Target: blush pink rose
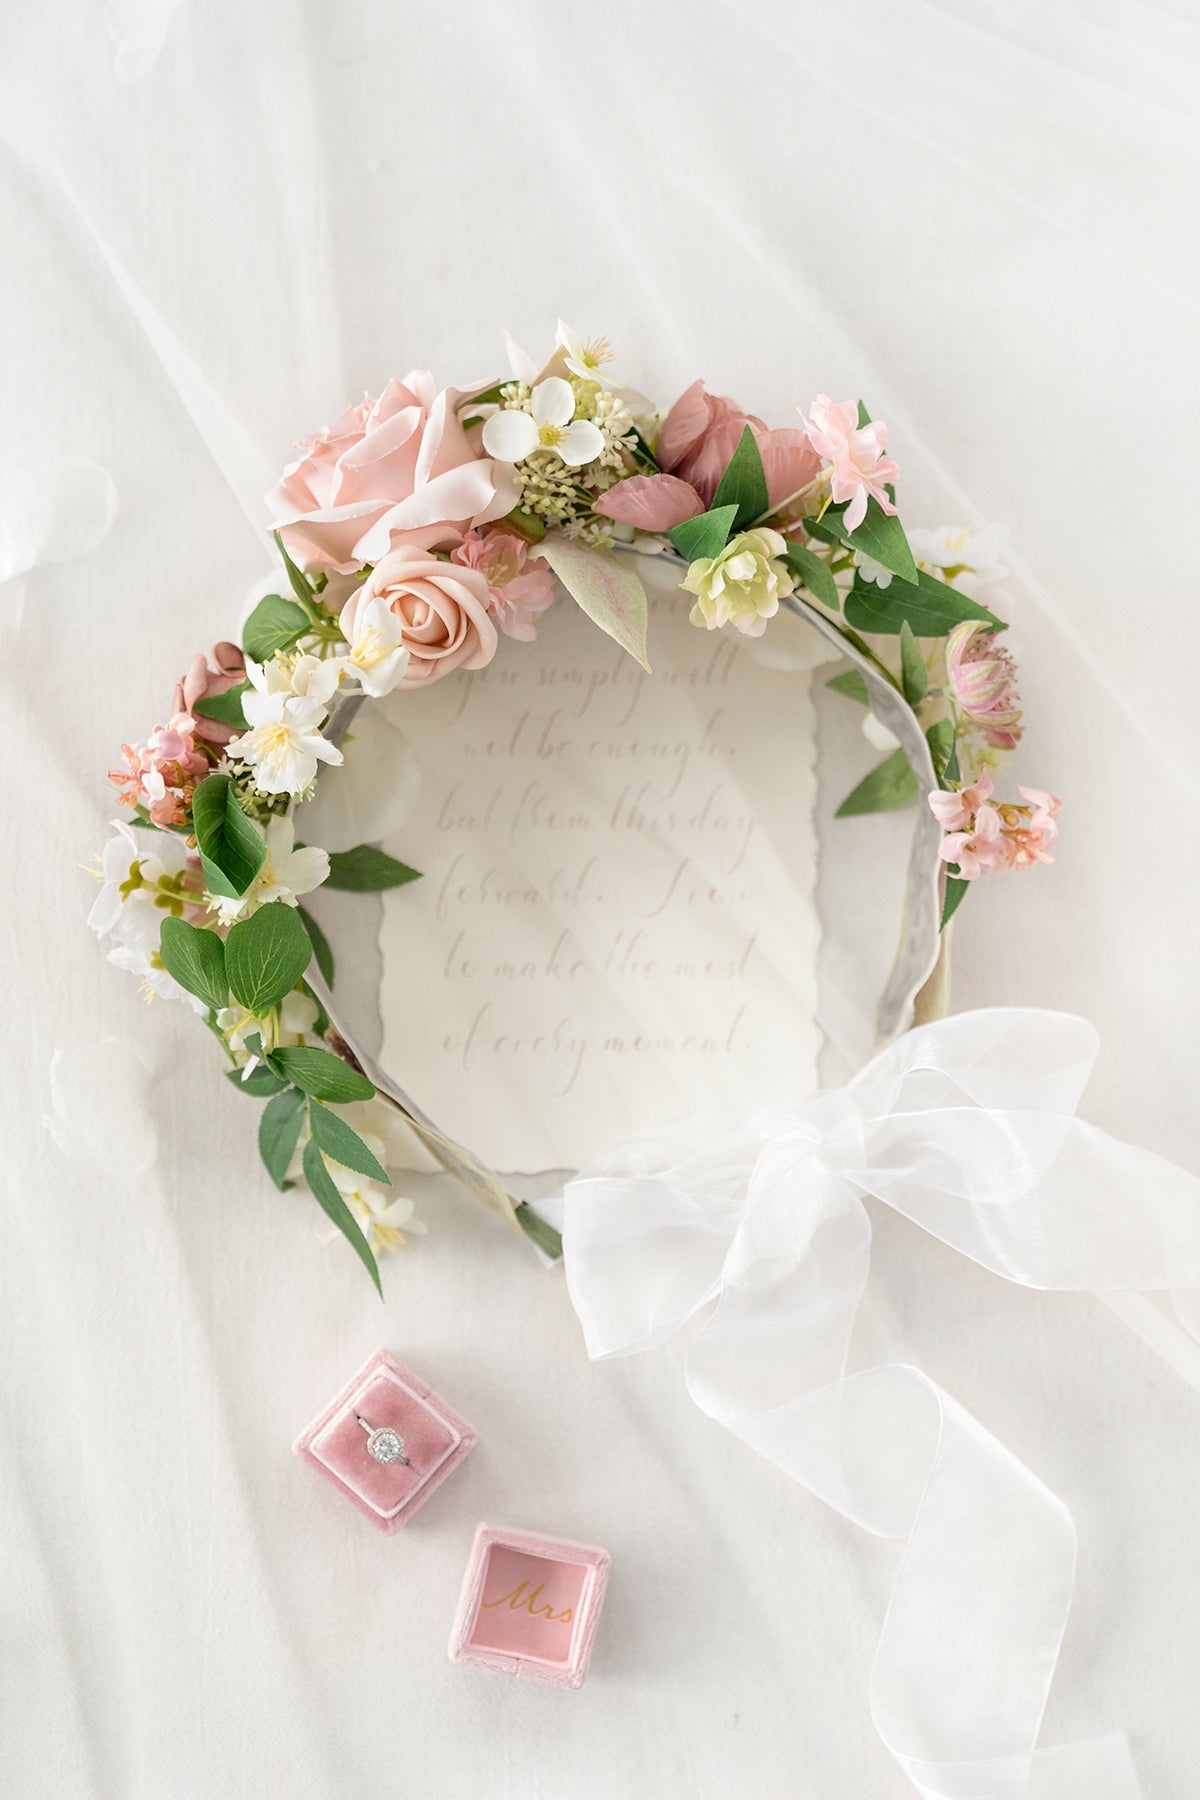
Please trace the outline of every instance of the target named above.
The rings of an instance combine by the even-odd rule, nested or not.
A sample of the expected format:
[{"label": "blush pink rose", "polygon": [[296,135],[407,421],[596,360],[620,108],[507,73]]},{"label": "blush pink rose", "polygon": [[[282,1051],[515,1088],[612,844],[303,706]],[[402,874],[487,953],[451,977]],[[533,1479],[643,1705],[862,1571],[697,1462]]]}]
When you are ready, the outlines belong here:
[{"label": "blush pink rose", "polygon": [[[172,707],[173,714],[193,714],[198,701],[211,699],[240,684],[245,678],[244,654],[237,645],[223,640],[214,646],[210,656],[215,667],[211,667],[203,653],[197,653],[183,678],[176,686]],[[195,713],[193,731],[195,738],[220,746],[226,745],[237,729]]]},{"label": "blush pink rose", "polygon": [[348,640],[353,641],[359,612],[377,597],[383,599],[402,626],[402,642],[410,650],[408,666],[399,686],[406,689],[425,686],[458,668],[474,670],[484,667],[494,657],[499,641],[490,612],[489,584],[483,571],[447,562],[413,544],[404,543],[382,557],[343,609],[340,626]]},{"label": "blush pink rose", "polygon": [[452,563],[479,570],[488,582],[489,608],[506,637],[531,643],[536,637],[536,622],[554,601],[554,575],[543,557],[530,558],[528,544],[515,534],[495,530],[482,534],[472,531],[452,553]]},{"label": "blush pink rose", "polygon": [[655,452],[663,474],[630,477],[614,485],[595,505],[598,513],[646,531],[666,531],[708,509],[745,428],[749,427],[758,447],[767,484],[768,514],[790,513],[789,502],[815,480],[822,462],[804,432],[795,428],[768,429],[762,420],[743,411],[729,398],[709,394],[698,380],[679,398],[664,419]]},{"label": "blush pink rose", "polygon": [[350,572],[385,555],[399,537],[425,549],[452,547],[469,527],[502,517],[516,506],[519,493],[511,470],[478,453],[458,419],[456,406],[477,389],[438,389],[429,371],[417,371],[389,382],[378,400],[369,397],[296,447],[300,453],[268,498],[274,525],[291,555],[304,568]]}]

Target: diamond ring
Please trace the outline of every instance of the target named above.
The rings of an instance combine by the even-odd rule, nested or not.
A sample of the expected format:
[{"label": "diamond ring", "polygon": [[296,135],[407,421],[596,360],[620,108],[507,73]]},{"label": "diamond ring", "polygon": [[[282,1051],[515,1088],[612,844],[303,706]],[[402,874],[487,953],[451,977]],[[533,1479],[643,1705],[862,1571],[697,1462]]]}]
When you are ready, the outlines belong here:
[{"label": "diamond ring", "polygon": [[392,1427],[375,1428],[360,1415],[356,1413],[356,1420],[367,1434],[366,1450],[379,1464],[388,1465],[398,1462],[411,1468],[412,1464],[406,1453],[405,1439]]}]

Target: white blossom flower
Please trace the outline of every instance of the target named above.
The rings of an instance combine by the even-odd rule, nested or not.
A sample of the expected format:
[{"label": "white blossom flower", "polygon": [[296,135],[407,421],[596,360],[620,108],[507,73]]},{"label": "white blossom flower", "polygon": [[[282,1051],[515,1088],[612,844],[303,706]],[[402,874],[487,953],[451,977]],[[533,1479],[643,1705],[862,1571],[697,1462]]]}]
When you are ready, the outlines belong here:
[{"label": "white blossom flower", "polygon": [[409,661],[409,651],[403,642],[403,627],[384,597],[376,595],[363,607],[356,610],[349,654],[341,660],[344,672],[357,678],[364,692],[374,698],[381,698],[392,692],[404,675]]},{"label": "white blossom flower", "polygon": [[110,963],[140,977],[147,995],[183,1000],[200,1014],[207,1011],[204,1001],[183,989],[160,964],[159,945],[163,918],[181,915],[185,905],[199,902],[199,876],[189,862],[185,840],[170,831],[136,831],[121,820],[112,820],[114,833],[101,855],[101,890],[88,916],[88,923],[101,939],[110,938],[113,946],[106,955]]},{"label": "white blossom flower", "polygon": [[597,426],[588,420],[574,418],[577,400],[569,381],[552,375],[532,388],[528,411],[512,407],[502,408],[489,417],[483,428],[483,445],[488,454],[503,462],[519,463],[539,449],[552,449],[567,467],[579,467],[593,461],[604,448],[604,438]]},{"label": "white blossom flower", "polygon": [[278,902],[296,907],[299,896],[312,892],[328,878],[330,859],[326,850],[317,846],[295,847],[295,827],[291,817],[275,816],[268,819],[264,828],[253,821],[249,821],[265,842],[266,856],[263,865],[247,892],[239,897],[209,895],[209,903],[223,924],[229,924],[258,910],[261,905]]},{"label": "white blossom flower", "polygon": [[971,599],[999,606],[1005,605],[1008,597],[1001,585],[1009,572],[1003,561],[1006,534],[1003,526],[989,525],[980,527],[948,526],[934,529],[916,528],[907,532],[914,558],[920,566],[932,571]]},{"label": "white blossom flower", "polygon": [[602,336],[587,342],[560,318],[557,327],[557,343],[563,349],[566,368],[581,379],[597,382],[605,386],[612,385],[603,372],[603,365],[612,361],[613,352],[607,338]]},{"label": "white blossom flower", "polygon": [[854,564],[861,572],[864,579],[872,583],[882,590],[887,590],[893,579],[893,572],[860,551],[854,551]]},{"label": "white blossom flower", "polygon": [[[318,1006],[309,994],[293,989],[279,1004],[272,1048],[289,1047],[318,1042],[315,1028],[319,1013]],[[216,1016],[217,1027],[225,1037],[230,1049],[242,1065],[241,1071],[242,1081],[246,1080],[262,1059],[247,1048],[247,1038],[256,1035],[262,1036],[266,1028],[266,1021],[237,1004],[219,1010]]]},{"label": "white blossom flower", "polygon": [[318,762],[341,764],[342,752],[321,735],[320,728],[342,671],[336,663],[324,663],[315,657],[302,656],[292,664],[278,657],[264,666],[247,659],[246,672],[252,686],[243,696],[243,712],[251,730],[231,740],[226,751],[254,767],[255,788],[261,793],[299,795],[315,780]]}]

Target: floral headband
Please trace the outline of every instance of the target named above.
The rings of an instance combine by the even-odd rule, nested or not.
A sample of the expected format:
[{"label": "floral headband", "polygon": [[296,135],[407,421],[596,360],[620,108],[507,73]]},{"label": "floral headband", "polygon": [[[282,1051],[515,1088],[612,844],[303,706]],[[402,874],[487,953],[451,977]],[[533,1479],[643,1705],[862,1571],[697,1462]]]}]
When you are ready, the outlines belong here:
[{"label": "floral headband", "polygon": [[[301,1177],[380,1286],[376,1255],[416,1228],[411,1200],[388,1197],[389,1169],[411,1164],[411,1133],[552,1255],[560,1248],[555,1229],[452,1143],[334,1029],[331,950],[301,900],[319,886],[373,892],[414,880],[418,872],[369,844],[338,854],[295,841],[291,807],[311,793],[321,767],[343,761],[339,741],[357,704],[488,665],[503,636],[530,642],[560,583],[591,620],[647,669],[647,596],[636,570],[637,553],[677,558],[696,627],[761,638],[783,607],[806,620],[851,666],[827,685],[868,709],[864,729],[886,755],[841,803],[840,815],[885,811],[924,797],[909,898],[936,940],[975,879],[1052,860],[1059,800],[1030,786],[997,800],[992,775],[1022,735],[1015,666],[1003,638],[995,535],[974,530],[904,531],[884,425],[859,404],[818,397],[796,425],[776,429],[695,381],[666,413],[611,378],[606,341],[585,342],[561,323],[554,355],[540,368],[510,344],[511,379],[439,390],[428,372],[409,373],[302,442],[268,501],[290,591],[260,599],[234,642],[196,656],[176,688],[168,717],[109,774],[126,809],[101,857],[102,890],[89,916],[113,963],[140,976],[148,992],[187,1002],[221,1045],[231,1083],[265,1103],[258,1134],[263,1162],[281,1190]],[[907,1025],[913,987],[930,972],[918,949],[896,976],[885,1029]]]}]

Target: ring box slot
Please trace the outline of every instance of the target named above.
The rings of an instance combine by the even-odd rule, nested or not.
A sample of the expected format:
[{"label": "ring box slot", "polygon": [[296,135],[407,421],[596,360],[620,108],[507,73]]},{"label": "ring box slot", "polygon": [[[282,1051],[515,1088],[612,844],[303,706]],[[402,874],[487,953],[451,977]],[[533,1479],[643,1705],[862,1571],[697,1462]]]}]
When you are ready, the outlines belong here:
[{"label": "ring box slot", "polygon": [[[436,1393],[386,1351],[377,1352],[296,1441],[295,1452],[342,1493],[376,1527],[390,1534],[408,1523],[478,1440],[474,1429]],[[390,1427],[401,1435],[410,1466],[401,1461],[381,1464],[368,1453],[367,1436],[358,1416],[375,1429]]]}]

